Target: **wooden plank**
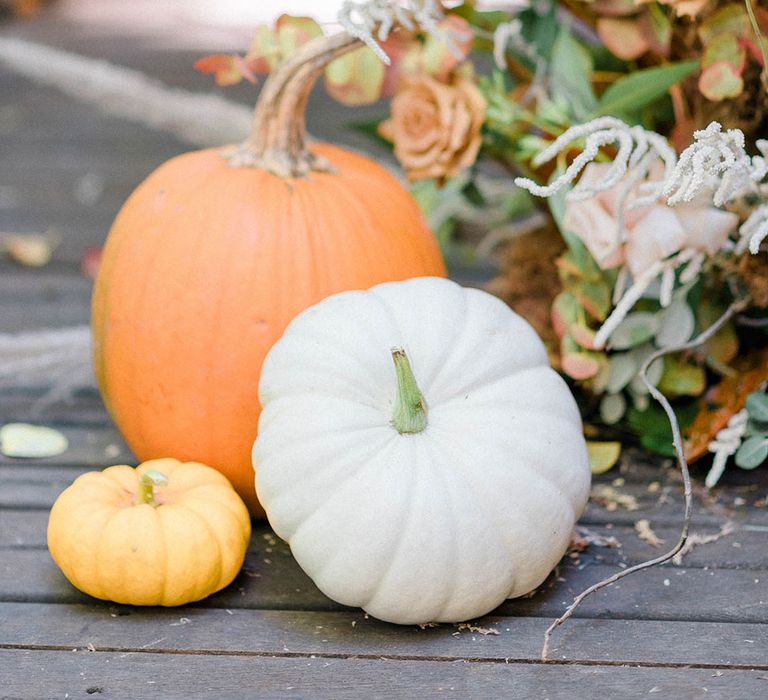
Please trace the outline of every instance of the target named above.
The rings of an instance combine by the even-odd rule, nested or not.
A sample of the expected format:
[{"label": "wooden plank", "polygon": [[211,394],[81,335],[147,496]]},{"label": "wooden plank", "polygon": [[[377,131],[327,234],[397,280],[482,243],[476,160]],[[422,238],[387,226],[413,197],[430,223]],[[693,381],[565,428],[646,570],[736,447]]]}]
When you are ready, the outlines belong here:
[{"label": "wooden plank", "polygon": [[[746,523],[741,527],[747,527],[714,542],[694,548],[684,559],[685,568],[737,568],[768,571],[768,551],[765,545],[767,531],[763,526]],[[634,528],[622,526],[612,527],[603,525],[592,528],[591,532],[600,536],[615,537],[622,546],[618,548],[591,546],[585,552],[573,555],[571,563],[577,568],[599,564],[616,566],[620,563],[631,565],[659,555],[660,548],[652,547],[639,538]],[[47,510],[0,510],[0,549],[13,547],[42,548],[46,547]],[[254,523],[254,533],[250,550],[262,552],[262,556],[267,557],[274,552],[287,553],[287,546],[274,535],[265,522]],[[666,538],[670,546],[679,534],[676,528],[658,528],[656,534]],[[63,484],[71,474],[70,470],[49,468]],[[695,530],[699,534],[716,534],[719,530],[711,525]]]},{"label": "wooden plank", "polygon": [[[576,614],[581,617],[755,623],[763,623],[768,615],[768,572],[745,569],[701,569],[664,566],[631,576],[587,599]],[[200,607],[294,610],[340,610],[345,608],[326,598],[302,571],[287,551],[278,544],[268,553],[265,546],[255,546],[247,554],[243,570],[228,588],[199,603]],[[64,603],[84,603],[93,600],[74,589],[66,580],[44,549],[5,549],[0,560],[0,600],[23,602]],[[615,572],[616,567],[596,563],[581,569],[566,559],[556,575],[551,576],[532,597],[507,601],[496,610],[497,615],[557,617],[581,590]]]},{"label": "wooden plank", "polygon": [[[442,625],[430,628],[391,625],[372,619],[357,611],[323,613],[302,611],[242,610],[183,608],[170,609],[12,603],[0,603],[0,647],[109,650],[198,653],[327,655],[455,660],[538,661],[544,632],[549,621],[545,618],[485,618],[482,629],[496,632],[483,634],[460,625]],[[562,661],[637,664],[767,667],[768,625],[573,619],[555,637],[551,658]]]},{"label": "wooden plank", "polygon": [[16,421],[39,423],[54,427],[67,426],[83,426],[103,428],[113,428],[111,419],[96,388],[77,391],[73,397],[51,401],[49,395],[51,387],[41,387],[34,390],[30,387],[16,387],[13,389],[0,392],[1,419],[2,423]]},{"label": "wooden plank", "polygon": [[[69,443],[67,450],[60,455],[43,459],[27,460],[0,455],[0,482],[9,484],[19,480],[26,481],[32,480],[43,482],[47,465],[77,467],[85,471],[95,468],[101,469],[112,464],[135,463],[135,459],[118,432],[113,426],[92,426],[66,425],[58,424],[58,428],[66,437]],[[40,497],[50,496],[50,492],[42,491]],[[52,505],[52,500],[47,505]]]},{"label": "wooden plank", "polygon": [[[90,319],[90,309],[91,283],[73,269],[61,270],[52,269],[43,271],[30,269],[24,269],[6,262],[0,266],[0,332],[12,332],[42,328],[51,328],[88,323]],[[15,226],[0,216],[0,230],[20,230]]]},{"label": "wooden plank", "polygon": [[10,698],[60,697],[64,688],[70,698],[86,698],[98,694],[110,697],[151,698],[225,697],[229,699],[262,697],[335,698],[385,697],[389,698],[442,697],[450,691],[476,697],[503,697],[512,700],[538,698],[573,698],[575,694],[603,697],[639,698],[651,694],[679,700],[702,697],[763,697],[766,688],[765,671],[727,670],[714,674],[712,669],[642,668],[608,666],[483,663],[313,657],[215,656],[178,654],[72,651],[0,650],[0,664],[6,670],[3,691]]},{"label": "wooden plank", "polygon": [[[119,463],[133,464],[137,462],[114,429],[82,429],[63,426],[62,430],[71,440],[71,448],[62,455],[42,461],[24,461],[0,456],[0,508],[27,509],[48,509],[62,490],[81,473]],[[682,504],[672,501],[662,504],[654,503],[645,509],[634,511],[611,512],[594,503],[590,504],[580,522],[591,530],[607,536],[614,535],[625,548],[621,553],[602,549],[596,552],[607,562],[618,561],[622,556],[631,561],[638,561],[658,554],[659,548],[649,547],[637,538],[634,532],[634,523],[643,518],[649,519],[654,530],[670,544],[677,538]],[[735,527],[747,530],[744,539],[727,538],[718,546],[735,550],[722,560],[722,564],[753,566],[762,561],[758,543],[754,539],[768,527],[768,508],[750,508],[747,504],[731,509],[727,516],[734,521]],[[693,523],[695,530],[712,534],[720,528],[726,520],[726,516],[719,512],[713,513],[699,508],[695,511]],[[712,551],[709,545],[693,552],[692,565],[706,566]],[[739,545],[748,547],[745,552],[738,551]]]},{"label": "wooden plank", "polygon": [[[61,481],[47,482],[50,467],[71,467],[71,480],[83,472],[120,463],[136,464],[136,461],[114,428],[61,426],[61,430],[70,440],[70,447],[64,454],[42,461],[24,461],[0,456],[0,506],[24,509],[50,508],[61,489]],[[680,526],[683,512],[682,497],[669,494],[663,502],[655,496],[648,496],[642,486],[628,485],[620,490],[623,494],[636,495],[640,508],[635,511],[620,510],[611,511],[595,502],[590,503],[580,522],[591,529],[608,524],[631,528],[638,519],[646,518],[669,539],[673,539],[674,529]],[[723,498],[732,505],[726,510],[703,509],[699,503],[694,511],[693,524],[697,527],[717,528],[729,518],[738,525],[745,524],[768,526],[768,508],[749,508],[749,501],[739,506],[732,506],[734,496],[724,491]],[[753,494],[752,501],[759,495]]]}]

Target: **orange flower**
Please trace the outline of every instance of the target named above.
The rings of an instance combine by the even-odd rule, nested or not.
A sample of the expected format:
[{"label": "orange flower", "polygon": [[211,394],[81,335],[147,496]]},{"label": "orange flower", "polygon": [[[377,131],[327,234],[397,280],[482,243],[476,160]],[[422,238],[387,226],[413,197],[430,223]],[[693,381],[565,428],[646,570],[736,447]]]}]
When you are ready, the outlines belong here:
[{"label": "orange flower", "polygon": [[484,120],[486,103],[478,88],[467,78],[457,78],[448,85],[426,75],[405,79],[392,101],[390,119],[380,125],[379,132],[394,143],[396,156],[411,180],[454,176],[475,162],[481,143],[480,131]]}]

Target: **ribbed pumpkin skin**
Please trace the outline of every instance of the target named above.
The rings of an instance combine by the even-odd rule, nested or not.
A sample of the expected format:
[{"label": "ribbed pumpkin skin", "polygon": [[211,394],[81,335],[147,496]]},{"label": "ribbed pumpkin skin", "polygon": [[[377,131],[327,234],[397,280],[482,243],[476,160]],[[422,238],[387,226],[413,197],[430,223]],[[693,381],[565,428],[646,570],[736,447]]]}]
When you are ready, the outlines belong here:
[{"label": "ribbed pumpkin skin", "polygon": [[417,276],[446,275],[437,244],[412,198],[386,170],[370,160],[327,144],[313,148],[332,162],[338,172],[285,181],[261,169],[231,167],[218,149],[187,153],[163,164],[131,195],[114,222],[105,247],[93,297],[92,318],[95,373],[107,407],[131,449],[141,461],[166,456],[209,464],[225,474],[256,516],[264,514],[255,497],[250,453],[259,420],[258,382],[263,358],[296,314],[331,294]]},{"label": "ribbed pumpkin skin", "polygon": [[[137,468],[121,465],[81,475],[58,497],[51,511],[48,527],[48,546],[52,557],[70,582],[77,588],[94,597],[123,604],[175,606],[199,600],[227,586],[241,569],[251,534],[250,518],[245,506],[223,476],[205,465],[160,459],[144,463]],[[169,479],[157,495],[160,505],[136,504],[140,475],[149,470],[159,471]]]},{"label": "ribbed pumpkin skin", "polygon": [[[574,524],[586,506],[590,484],[588,457],[578,406],[562,378],[549,366],[546,349],[530,325],[498,299],[480,290],[463,288],[449,280],[421,278],[336,295],[303,312],[290,325],[265,360],[259,387],[264,408],[252,456],[259,476],[258,492],[275,533],[289,542],[295,560],[324,594],[344,605],[361,607],[373,617],[400,624],[465,621],[487,614],[507,598],[525,595],[543,582],[566,551]],[[406,352],[427,408],[426,424],[417,432],[402,434],[394,424],[398,385],[390,348]]]}]

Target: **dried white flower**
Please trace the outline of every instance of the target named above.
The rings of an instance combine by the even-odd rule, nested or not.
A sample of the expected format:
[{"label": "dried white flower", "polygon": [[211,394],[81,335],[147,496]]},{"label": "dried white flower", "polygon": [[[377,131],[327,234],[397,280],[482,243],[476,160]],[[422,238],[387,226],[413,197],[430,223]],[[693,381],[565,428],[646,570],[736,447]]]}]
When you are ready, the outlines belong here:
[{"label": "dried white flower", "polygon": [[338,21],[347,32],[370,47],[385,64],[389,65],[391,61],[379,43],[386,40],[392,30],[396,27],[402,27],[408,30],[418,29],[425,33],[445,41],[451,51],[461,56],[457,42],[466,38],[456,36],[454,32],[444,30],[439,26],[444,16],[440,2],[436,0],[409,0],[405,5],[395,0],[367,0],[363,2],[356,2],[352,0],[345,0],[338,14]]},{"label": "dried white flower", "polygon": [[515,18],[507,22],[499,24],[493,34],[493,54],[496,67],[505,71],[507,67],[505,54],[508,46],[529,60],[535,67],[533,78],[530,85],[526,91],[526,96],[519,100],[522,106],[535,94],[547,97],[544,85],[548,66],[547,62],[539,53],[536,45],[525,38],[522,33],[522,21]]},{"label": "dried white flower", "polygon": [[540,67],[546,69],[546,62],[540,55],[535,44],[527,40],[522,33],[522,23],[520,19],[514,17],[512,20],[499,24],[494,32],[493,39],[493,54],[496,66],[504,71],[507,67],[504,54],[507,47],[509,46],[532,62],[536,66],[537,72]]},{"label": "dried white flower", "polygon": [[[515,184],[538,196],[549,197],[575,181],[585,166],[596,159],[602,147],[611,144],[618,144],[618,152],[604,178],[586,187],[576,184],[566,197],[573,201],[588,199],[598,193],[612,188],[632,169],[632,181],[628,192],[647,174],[652,162],[659,158],[665,165],[665,180],[672,172],[676,163],[676,155],[666,140],[660,135],[637,126],[630,126],[616,118],[607,116],[597,118],[587,123],[569,128],[533,159],[533,165],[537,167],[570,150],[574,141],[585,138],[585,143],[580,153],[562,175],[546,186],[541,186],[527,178],[516,178]],[[642,189],[646,196],[632,206],[640,206],[648,201],[655,201],[661,193],[661,183],[648,183]]]},{"label": "dried white flower", "polygon": [[675,267],[669,266],[662,270],[659,297],[660,305],[664,308],[668,307],[672,301],[675,279]]},{"label": "dried white flower", "polygon": [[718,482],[724,471],[728,458],[736,453],[746,433],[749,416],[745,408],[730,417],[726,428],[721,429],[716,435],[714,440],[709,443],[708,450],[714,454],[713,463],[705,479],[706,488],[713,488]]},{"label": "dried white flower", "polygon": [[[632,285],[624,291],[627,275],[623,268],[619,275],[622,280],[622,287],[614,289],[614,300],[615,306],[611,313],[596,333],[593,342],[595,348],[600,349],[604,347],[616,329],[652,284],[661,276],[661,282],[659,295],[661,306],[666,307],[672,302],[672,293],[674,289],[674,279],[675,273],[681,266],[694,264],[702,254],[693,248],[685,248],[678,253],[662,261],[656,261],[634,280]],[[619,289],[623,292],[620,298],[616,301]]]},{"label": "dried white flower", "polygon": [[[607,191],[624,179],[617,198],[616,219],[616,229],[612,248],[604,254],[609,257],[621,244],[625,236],[624,228],[626,203],[631,193],[636,190],[642,193],[628,208],[633,209],[652,203],[660,197],[666,179],[672,172],[676,163],[676,155],[666,140],[660,135],[637,126],[631,127],[619,119],[607,116],[568,129],[534,159],[533,166],[539,166],[568,151],[576,140],[586,138],[582,151],[565,171],[547,186],[541,186],[527,178],[515,178],[515,184],[538,196],[549,197],[575,181],[585,167],[596,159],[602,147],[611,144],[618,144],[618,151],[610,167],[599,181],[579,181],[565,197],[570,201],[580,201],[593,198],[597,193]],[[664,177],[660,180],[651,180],[641,184],[642,179],[647,178],[652,165],[660,160],[664,165]]]},{"label": "dried white flower", "polygon": [[760,143],[761,155],[751,158],[745,150],[745,137],[740,129],[730,129],[724,132],[719,122],[712,122],[707,128],[694,133],[694,142],[683,151],[673,172],[664,186],[664,193],[670,205],[690,201],[700,193],[711,194],[715,206],[722,206],[741,193],[755,189],[768,172],[765,141]]},{"label": "dried white flower", "polygon": [[768,202],[759,206],[755,209],[741,226],[739,230],[740,239],[736,247],[736,253],[743,253],[748,248],[752,254],[757,254],[764,239],[768,238]]},{"label": "dried white flower", "polygon": [[702,251],[697,251],[685,268],[680,274],[680,281],[683,285],[693,281],[699,274],[706,259],[706,253]]}]

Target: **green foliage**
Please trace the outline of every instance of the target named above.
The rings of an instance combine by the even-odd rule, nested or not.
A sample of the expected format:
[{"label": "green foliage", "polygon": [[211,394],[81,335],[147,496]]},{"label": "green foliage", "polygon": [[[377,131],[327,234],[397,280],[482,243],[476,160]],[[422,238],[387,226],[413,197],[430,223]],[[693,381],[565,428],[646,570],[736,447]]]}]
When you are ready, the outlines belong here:
[{"label": "green foliage", "polygon": [[764,423],[768,423],[768,394],[761,392],[754,392],[747,397],[745,406],[750,419],[757,422]]},{"label": "green foliage", "polygon": [[617,350],[625,350],[642,344],[654,337],[660,328],[660,320],[658,315],[647,312],[635,312],[627,315],[612,334],[610,340],[610,346]]},{"label": "green foliage", "polygon": [[[638,434],[642,446],[656,453],[666,456],[675,456],[672,440],[672,430],[665,412],[656,404],[651,404],[648,408],[642,411],[632,407],[627,414],[630,427]],[[693,422],[698,411],[698,403],[694,400],[679,402],[676,408],[676,415],[682,431]]]},{"label": "green foliage", "polygon": [[761,392],[754,392],[747,397],[745,405],[749,420],[747,430],[747,437],[743,442],[736,453],[735,458],[736,465],[743,469],[753,469],[759,466],[768,459],[768,394]]},{"label": "green foliage", "polygon": [[735,455],[735,461],[738,466],[743,469],[750,470],[760,466],[768,457],[768,435],[755,435],[746,439],[741,445]]},{"label": "green foliage", "polygon": [[562,26],[553,47],[550,68],[551,72],[550,79],[552,94],[568,103],[572,116],[578,121],[586,121],[594,114],[599,104],[592,87],[591,78],[593,70],[592,58],[588,52],[572,35],[567,27]]},{"label": "green foliage", "polygon": [[700,63],[696,61],[687,61],[636,71],[616,81],[601,96],[595,116],[606,115],[618,116],[630,122],[639,122],[642,111],[668,93],[670,88],[684,78],[698,70]]}]

